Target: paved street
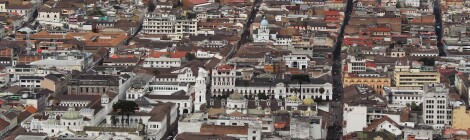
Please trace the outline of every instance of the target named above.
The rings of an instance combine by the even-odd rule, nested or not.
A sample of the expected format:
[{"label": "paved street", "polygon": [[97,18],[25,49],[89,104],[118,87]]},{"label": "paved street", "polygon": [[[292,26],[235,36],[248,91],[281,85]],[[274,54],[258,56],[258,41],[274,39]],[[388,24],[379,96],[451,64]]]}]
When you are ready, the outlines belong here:
[{"label": "paved street", "polygon": [[340,29],[339,34],[334,47],[333,56],[332,74],[333,78],[333,97],[334,101],[330,102],[330,107],[329,111],[331,124],[328,129],[327,138],[329,140],[337,140],[341,139],[342,133],[343,112],[342,108],[343,108],[342,98],[343,88],[341,77],[341,50],[342,42],[344,35],[345,26],[348,24],[353,7],[353,0],[348,0],[345,12],[345,16],[342,25]]},{"label": "paved street", "polygon": [[442,21],[442,15],[440,3],[440,0],[436,0],[435,2],[434,0],[434,7],[435,23],[435,27],[437,38],[437,46],[439,50],[439,56],[447,56],[446,49],[445,51],[444,44],[442,38],[442,26],[443,28]]},{"label": "paved street", "polygon": [[250,33],[249,29],[251,25],[256,17],[257,13],[259,9],[260,3],[261,5],[262,0],[255,0],[252,7],[251,13],[247,19],[247,20],[243,28],[243,31],[238,42],[235,47],[233,47],[227,56],[227,60],[228,60],[233,57],[234,54],[240,49],[242,45],[246,43],[250,37]]}]

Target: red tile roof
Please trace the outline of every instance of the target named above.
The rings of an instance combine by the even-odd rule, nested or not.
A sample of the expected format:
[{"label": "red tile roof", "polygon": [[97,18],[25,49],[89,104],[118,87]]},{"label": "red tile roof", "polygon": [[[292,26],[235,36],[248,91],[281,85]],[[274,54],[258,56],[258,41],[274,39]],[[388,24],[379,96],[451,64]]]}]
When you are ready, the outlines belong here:
[{"label": "red tile roof", "polygon": [[233,66],[229,65],[220,65],[219,67],[218,65],[216,69],[219,70],[230,70],[234,68]]},{"label": "red tile roof", "polygon": [[381,32],[389,32],[392,30],[390,28],[378,27],[374,28],[369,28],[370,31]]},{"label": "red tile roof", "polygon": [[201,134],[202,133],[211,134],[224,134],[222,135],[232,134],[247,135],[248,133],[248,126],[232,126],[214,125],[202,125],[200,129]]},{"label": "red tile roof", "polygon": [[27,106],[25,109],[25,111],[27,111],[31,113],[36,113],[38,111],[35,107],[31,106]]},{"label": "red tile roof", "polygon": [[167,56],[171,58],[181,58],[185,57],[188,52],[184,51],[178,51],[176,52],[153,52],[149,54],[149,57],[158,58],[160,58],[162,55]]},{"label": "red tile roof", "polygon": [[325,16],[329,15],[327,16],[336,16],[340,15],[339,12],[340,11],[324,11],[323,15],[324,14]]}]

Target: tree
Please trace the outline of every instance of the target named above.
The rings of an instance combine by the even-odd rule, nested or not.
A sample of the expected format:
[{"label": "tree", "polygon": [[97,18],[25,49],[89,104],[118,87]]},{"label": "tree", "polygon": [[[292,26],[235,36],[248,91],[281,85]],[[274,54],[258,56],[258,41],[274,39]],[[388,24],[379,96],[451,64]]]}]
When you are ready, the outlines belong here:
[{"label": "tree", "polygon": [[110,120],[113,126],[114,125],[115,126],[117,122],[116,123],[117,119],[115,115],[112,115],[111,118],[111,120]]},{"label": "tree", "polygon": [[319,90],[320,94],[322,94],[326,91],[325,90],[322,86]]},{"label": "tree", "polygon": [[196,13],[188,12],[186,14],[187,19],[193,19],[197,17],[197,14]]},{"label": "tree", "polygon": [[257,96],[259,100],[264,100],[268,99],[268,98],[265,93],[258,93]]},{"label": "tree", "polygon": [[424,62],[422,63],[426,66],[434,66],[435,65],[435,61],[434,58],[424,57],[422,58],[421,58],[417,61]]},{"label": "tree", "polygon": [[414,103],[413,101],[410,106],[411,110],[414,111],[422,111],[423,106],[422,108],[422,102],[420,105],[416,105],[415,101]]},{"label": "tree", "polygon": [[302,97],[302,85],[305,81],[305,83],[309,83],[310,81],[310,79],[308,75],[302,74],[295,74],[297,75],[292,75],[291,77],[291,81],[296,81],[299,85],[299,90],[298,92],[301,99]]},{"label": "tree", "polygon": [[[121,124],[124,125],[124,120],[126,120],[126,121],[129,126],[129,117],[131,113],[135,113],[135,110],[139,109],[137,103],[130,101],[121,100],[114,104],[113,107],[113,111],[119,113],[117,114],[121,115]],[[125,114],[127,117],[127,119],[123,119]]]},{"label": "tree", "polygon": [[401,5],[399,1],[397,1],[396,6],[396,8],[401,8]]},{"label": "tree", "polygon": [[192,53],[188,53],[185,55],[185,59],[189,61],[191,61],[195,59],[196,58]]}]

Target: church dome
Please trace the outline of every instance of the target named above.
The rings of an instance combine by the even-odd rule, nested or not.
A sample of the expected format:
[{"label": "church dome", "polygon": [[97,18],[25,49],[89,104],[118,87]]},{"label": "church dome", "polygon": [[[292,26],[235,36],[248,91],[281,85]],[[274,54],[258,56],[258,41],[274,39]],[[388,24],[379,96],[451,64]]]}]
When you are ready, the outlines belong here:
[{"label": "church dome", "polygon": [[260,24],[260,26],[268,26],[269,24],[269,23],[264,17]]},{"label": "church dome", "polygon": [[77,111],[76,111],[74,107],[70,107],[67,112],[66,112],[62,115],[61,119],[71,120],[80,119],[81,117],[80,113]]},{"label": "church dome", "polygon": [[309,105],[309,106],[314,104],[314,100],[311,98],[307,98],[303,100],[303,104],[305,105]]},{"label": "church dome", "polygon": [[235,92],[229,96],[229,99],[234,100],[243,100],[244,99],[243,95],[237,92]]}]

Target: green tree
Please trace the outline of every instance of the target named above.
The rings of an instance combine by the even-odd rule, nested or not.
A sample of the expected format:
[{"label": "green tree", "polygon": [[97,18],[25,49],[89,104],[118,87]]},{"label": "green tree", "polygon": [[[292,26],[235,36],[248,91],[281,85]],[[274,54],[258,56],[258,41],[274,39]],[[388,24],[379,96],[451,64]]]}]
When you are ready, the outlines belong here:
[{"label": "green tree", "polygon": [[397,1],[396,6],[396,8],[401,8],[401,5],[399,1]]},{"label": "green tree", "polygon": [[415,102],[412,102],[410,106],[411,110],[414,111],[422,111],[422,107],[423,108],[421,103],[419,106],[418,104],[417,106]]},{"label": "green tree", "polygon": [[[129,117],[131,113],[135,113],[135,110],[139,109],[137,103],[130,101],[121,100],[114,104],[113,107],[113,111],[119,113],[117,114],[121,115],[121,122],[122,126],[124,125],[124,119],[128,125],[129,125]],[[124,116],[128,116],[127,117],[125,120],[124,117]]]},{"label": "green tree", "polygon": [[197,13],[189,12],[187,12],[186,15],[187,19],[193,19],[197,17]]},{"label": "green tree", "polygon": [[195,59],[196,59],[195,55],[191,54],[193,53],[188,53],[185,55],[185,59],[189,61],[191,61]]},{"label": "green tree", "polygon": [[258,93],[257,96],[259,100],[264,100],[268,99],[268,98],[265,93]]},{"label": "green tree", "polygon": [[301,99],[302,99],[302,84],[305,83],[310,83],[310,79],[308,75],[302,74],[295,74],[297,75],[292,75],[290,80],[293,81],[297,82],[299,85],[299,87],[298,92]]},{"label": "green tree", "polygon": [[114,125],[115,126],[117,122],[116,123],[117,119],[115,115],[112,115],[111,118],[111,120],[110,120],[113,126]]},{"label": "green tree", "polygon": [[422,58],[421,58],[417,61],[424,62],[422,63],[426,66],[434,66],[435,65],[435,61],[434,58],[424,57]]},{"label": "green tree", "polygon": [[320,94],[322,94],[326,91],[325,90],[322,86],[319,90]]}]

